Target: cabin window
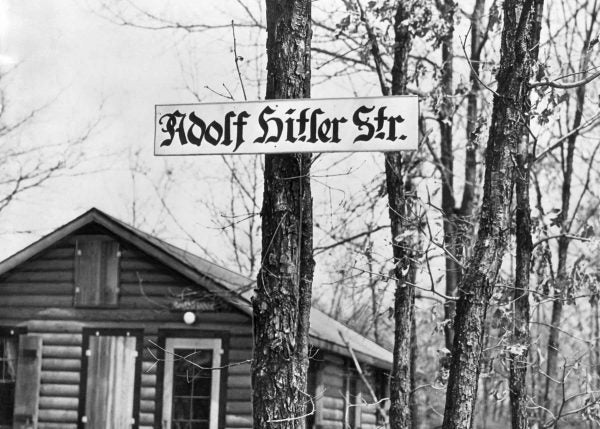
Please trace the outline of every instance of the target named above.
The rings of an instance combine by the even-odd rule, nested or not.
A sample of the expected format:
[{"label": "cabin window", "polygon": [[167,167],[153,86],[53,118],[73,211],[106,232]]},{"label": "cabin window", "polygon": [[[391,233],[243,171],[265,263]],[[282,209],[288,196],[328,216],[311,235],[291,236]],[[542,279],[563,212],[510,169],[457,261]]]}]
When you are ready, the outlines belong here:
[{"label": "cabin window", "polygon": [[15,395],[18,349],[18,336],[15,332],[10,330],[5,333],[0,332],[0,429],[12,428],[13,424],[13,415]]},{"label": "cabin window", "polygon": [[356,429],[361,427],[362,407],[361,408],[362,401],[362,397],[360,389],[360,382],[356,370],[348,366],[344,383],[345,387],[345,409],[344,415],[345,427],[351,429]]},{"label": "cabin window", "polygon": [[361,422],[361,394],[359,388],[359,382],[355,375],[350,378],[349,394],[350,396],[350,402],[351,406],[349,410],[349,427],[353,429],[356,428],[360,428]]},{"label": "cabin window", "polygon": [[118,305],[119,287],[119,243],[107,237],[100,236],[90,238],[86,237],[77,239],[76,244],[75,279],[75,306],[80,307],[114,307]]},{"label": "cabin window", "polygon": [[163,389],[163,411],[162,416],[164,429],[218,429],[219,409],[221,350],[221,339],[173,338],[167,338],[165,344],[164,376]]},{"label": "cabin window", "polygon": [[136,336],[129,332],[114,332],[108,331],[84,332],[84,350],[83,363],[86,370],[86,376],[82,378],[82,383],[80,390],[84,395],[80,400],[80,417],[79,428],[101,429],[114,428],[138,428],[141,355],[140,351],[141,335]]}]

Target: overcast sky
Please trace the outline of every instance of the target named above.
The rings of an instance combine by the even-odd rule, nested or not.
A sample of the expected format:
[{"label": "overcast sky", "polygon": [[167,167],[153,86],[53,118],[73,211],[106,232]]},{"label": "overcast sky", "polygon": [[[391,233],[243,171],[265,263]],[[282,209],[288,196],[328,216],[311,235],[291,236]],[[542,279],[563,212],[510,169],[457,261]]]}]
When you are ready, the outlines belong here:
[{"label": "overcast sky", "polygon": [[[32,108],[47,105],[35,122],[35,135],[28,137],[45,141],[56,141],[81,132],[100,116],[100,123],[85,148],[82,170],[102,169],[99,173],[56,180],[48,184],[42,191],[25,194],[3,215],[0,231],[4,234],[0,257],[5,257],[49,228],[57,226],[93,206],[127,219],[131,195],[131,177],[128,170],[130,150],[140,149],[142,163],[145,168],[160,167],[165,160],[152,158],[154,105],[160,103],[195,102],[194,98],[185,87],[185,68],[193,59],[186,49],[192,41],[203,57],[194,70],[201,95],[214,102],[217,97],[202,87],[206,85],[220,89],[224,83],[235,92],[238,87],[231,65],[231,56],[223,33],[213,32],[191,38],[183,33],[147,31],[118,26],[99,16],[102,11],[97,3],[71,0],[49,1],[19,0],[11,1],[2,0],[0,4],[0,57],[4,71],[16,66],[9,74],[4,85],[9,95],[9,115],[16,117]],[[205,9],[206,16],[215,15],[214,22],[220,19],[219,11]],[[11,234],[20,230],[35,230],[35,234]],[[108,161],[99,155],[118,153]],[[206,167],[206,159],[197,159],[196,164]],[[170,163],[177,166],[179,161],[171,159]]]},{"label": "overcast sky", "polygon": [[[158,183],[167,163],[171,171],[202,171],[203,180],[171,188],[168,195],[170,207],[184,225],[192,226],[201,239],[218,249],[219,235],[207,217],[188,202],[201,196],[209,199],[219,197],[219,160],[211,157],[157,158],[153,156],[153,120],[155,104],[197,102],[187,86],[192,87],[204,101],[224,101],[205,86],[221,92],[227,87],[237,99],[242,99],[238,76],[234,69],[231,29],[191,34],[184,32],[142,30],[118,25],[106,19],[99,1],[54,0],[0,0],[0,58],[2,71],[12,70],[2,81],[9,97],[7,118],[16,118],[36,107],[45,106],[34,122],[20,138],[38,143],[63,141],[79,134],[99,118],[100,122],[87,143],[77,173],[88,173],[52,180],[41,189],[23,194],[0,215],[1,258],[6,257],[93,206],[131,222],[131,205],[134,198],[151,200],[151,184],[138,181],[134,194],[130,171],[130,153],[139,151],[138,163]],[[172,1],[145,1],[139,3],[164,16],[188,22],[230,23],[232,18],[243,17],[239,4],[234,0],[220,2]],[[240,28],[237,32],[239,54],[247,59],[242,65],[244,75],[263,78],[262,87],[256,88],[246,81],[250,100],[264,96],[264,61],[249,61],[264,53],[265,32],[258,30],[246,31]],[[378,156],[363,153],[357,163],[362,166],[349,177],[340,178],[343,186],[353,189],[360,185],[361,173],[372,174],[370,164]],[[313,97],[352,96],[352,91],[336,80],[313,87]],[[167,226],[160,235],[186,248],[181,232]],[[326,193],[325,198],[335,198],[336,192],[316,184],[315,194]],[[152,209],[148,209],[146,230],[153,228]],[[363,95],[370,95],[368,87],[362,87]],[[342,165],[340,171],[348,169]]]}]

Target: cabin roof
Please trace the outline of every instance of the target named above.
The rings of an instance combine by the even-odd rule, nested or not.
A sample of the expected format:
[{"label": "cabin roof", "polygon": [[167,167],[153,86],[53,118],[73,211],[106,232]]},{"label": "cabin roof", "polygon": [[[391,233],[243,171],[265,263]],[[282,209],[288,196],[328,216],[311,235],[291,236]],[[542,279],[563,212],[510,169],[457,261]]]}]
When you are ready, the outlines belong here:
[{"label": "cabin roof", "polygon": [[[91,224],[97,224],[151,256],[159,260],[167,266],[226,300],[235,307],[250,316],[252,315],[251,299],[256,281],[168,243],[142,231],[95,208],[93,208],[62,226],[0,263],[0,275],[10,271],[63,239],[75,233],[80,229]],[[313,306],[311,312],[311,324],[310,329],[311,345],[349,357],[351,356],[346,343],[348,342],[359,360],[386,369],[392,364],[392,354],[387,350],[319,310]]]}]

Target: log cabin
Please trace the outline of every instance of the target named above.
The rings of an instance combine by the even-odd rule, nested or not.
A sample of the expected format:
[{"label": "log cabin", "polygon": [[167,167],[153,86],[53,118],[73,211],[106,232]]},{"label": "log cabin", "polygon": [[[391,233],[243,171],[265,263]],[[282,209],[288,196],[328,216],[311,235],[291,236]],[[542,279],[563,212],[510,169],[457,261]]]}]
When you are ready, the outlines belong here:
[{"label": "log cabin", "polygon": [[[85,428],[203,429],[252,428],[251,364],[253,341],[251,297],[254,281],[145,233],[96,209],[92,209],[0,263],[0,428],[68,429]],[[387,378],[392,359],[390,352],[313,307],[311,316],[307,427],[327,429],[363,428],[374,429],[381,423],[383,410],[375,402],[386,395]]]}]

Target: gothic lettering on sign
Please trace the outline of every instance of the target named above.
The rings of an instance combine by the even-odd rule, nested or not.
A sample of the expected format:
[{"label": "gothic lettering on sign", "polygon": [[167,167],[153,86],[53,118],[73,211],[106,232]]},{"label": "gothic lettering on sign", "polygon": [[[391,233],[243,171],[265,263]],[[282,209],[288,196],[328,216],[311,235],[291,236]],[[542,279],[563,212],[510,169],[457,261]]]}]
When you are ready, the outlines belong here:
[{"label": "gothic lettering on sign", "polygon": [[283,100],[268,102],[252,102],[240,104],[157,106],[156,153],[160,155],[238,153],[361,151],[415,150],[417,137],[418,99],[409,97],[389,102],[390,96],[385,101],[369,99],[327,100],[295,100],[296,104]]}]

